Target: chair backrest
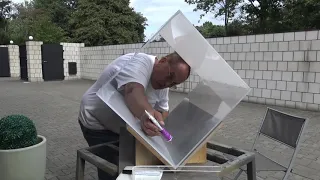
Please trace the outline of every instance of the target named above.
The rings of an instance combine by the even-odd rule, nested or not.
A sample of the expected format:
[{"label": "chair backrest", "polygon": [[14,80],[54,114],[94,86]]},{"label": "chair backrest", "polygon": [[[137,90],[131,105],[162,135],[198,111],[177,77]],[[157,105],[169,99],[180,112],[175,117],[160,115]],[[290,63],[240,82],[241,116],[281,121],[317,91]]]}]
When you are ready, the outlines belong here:
[{"label": "chair backrest", "polygon": [[297,148],[298,141],[302,132],[304,127],[307,120],[304,118],[299,117],[288,114],[274,109],[268,108],[261,126],[259,133],[264,135],[275,140],[283,143],[293,148]]}]

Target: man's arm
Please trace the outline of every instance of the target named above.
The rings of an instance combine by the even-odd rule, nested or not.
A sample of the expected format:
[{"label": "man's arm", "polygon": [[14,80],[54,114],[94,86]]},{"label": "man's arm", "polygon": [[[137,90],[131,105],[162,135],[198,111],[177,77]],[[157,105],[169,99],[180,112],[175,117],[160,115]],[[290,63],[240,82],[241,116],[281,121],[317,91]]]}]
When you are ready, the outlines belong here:
[{"label": "man's arm", "polygon": [[[129,109],[134,115],[134,116],[139,118],[143,116],[144,112],[144,110],[147,110],[148,112],[152,112],[153,110],[152,106],[150,105],[144,92],[144,88],[141,84],[133,82],[125,85],[125,102],[126,102]],[[168,111],[160,111],[161,115],[162,115],[163,119],[167,118],[169,113]]]},{"label": "man's arm", "polygon": [[144,92],[144,88],[141,84],[133,82],[125,85],[124,92],[124,98],[127,105],[129,109],[133,114],[136,117],[140,119],[144,114],[144,111],[147,110],[148,112],[152,112],[153,110],[152,106],[150,105]]},{"label": "man's arm", "polygon": [[127,105],[127,106],[133,115],[138,118],[141,122],[141,126],[144,132],[148,134],[150,136],[154,136],[158,135],[159,137],[160,133],[159,128],[149,120],[146,120],[149,118],[145,116],[145,112],[144,111],[146,110],[152,114],[159,122],[159,123],[163,125],[163,119],[161,113],[158,112],[154,110],[152,106],[150,105],[144,92],[144,88],[141,84],[133,82],[132,82],[125,85],[124,94],[124,98]]}]

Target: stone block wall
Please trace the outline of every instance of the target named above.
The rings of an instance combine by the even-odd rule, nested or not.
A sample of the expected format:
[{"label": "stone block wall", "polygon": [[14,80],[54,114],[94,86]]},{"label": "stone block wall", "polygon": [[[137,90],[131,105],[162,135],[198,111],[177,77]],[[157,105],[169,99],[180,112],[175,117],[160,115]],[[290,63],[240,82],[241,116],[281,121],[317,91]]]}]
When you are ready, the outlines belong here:
[{"label": "stone block wall", "polygon": [[[99,76],[105,67],[118,57],[124,54],[137,52],[143,44],[138,42],[138,44],[134,44],[114,45],[107,46],[87,47],[81,48],[81,71],[82,73],[81,78],[85,79],[96,80]],[[149,53],[161,57],[169,53],[169,52],[173,52],[173,49],[169,47],[168,43],[162,42],[157,42],[150,44],[149,48],[148,48],[141,52]]]},{"label": "stone block wall", "polygon": [[28,73],[28,77],[29,81],[34,82],[41,82],[43,81],[42,64],[42,59],[41,46],[43,43],[44,42],[36,41],[27,41],[26,43],[27,59]]},{"label": "stone block wall", "polygon": [[[82,78],[81,77],[80,72],[81,74],[80,67],[80,48],[85,46],[84,45],[83,43],[63,43],[63,42],[59,44],[63,46],[64,69],[65,80],[78,79]],[[43,43],[44,42],[38,41],[27,41],[26,44],[28,72],[28,75],[29,81],[34,82],[40,82],[45,80],[43,80],[42,59],[42,52],[41,47]],[[68,63],[70,62],[76,62],[77,64],[77,74],[75,75],[69,75],[69,70]]]},{"label": "stone block wall", "polygon": [[[251,102],[312,110],[319,110],[320,102],[320,31],[303,31],[301,32],[295,32],[268,34],[214,38],[207,39],[209,43],[213,46],[228,63],[244,80],[252,89],[250,93],[244,100]],[[125,53],[132,52],[141,47],[143,44],[125,44],[121,45],[90,47],[81,48],[81,66],[82,78],[95,80],[106,66],[116,58]],[[144,52],[150,53],[160,57],[173,51],[166,42],[156,42],[151,44]],[[188,92],[194,88],[200,80],[196,74],[192,73],[188,80],[185,83],[178,85],[176,91],[184,92]]]},{"label": "stone block wall", "polygon": [[9,55],[10,65],[10,69],[11,77],[16,77],[14,78],[20,77],[20,63],[19,50],[19,46],[15,45],[8,45]]},{"label": "stone block wall", "polygon": [[[118,57],[124,54],[138,52],[143,45],[143,43],[136,43],[138,44],[133,44],[113,45],[107,46],[87,47],[81,48],[81,71],[82,73],[81,78],[83,79],[96,80],[99,76],[105,67]],[[173,48],[170,47],[168,43],[164,42],[156,42],[148,44],[148,48],[139,51],[146,53],[154,55],[160,58],[170,53],[174,52]],[[192,89],[196,87],[197,83],[200,82],[200,78],[194,73],[192,71],[190,77],[183,83],[172,89],[172,91],[183,92],[188,92]]]},{"label": "stone block wall", "polygon": [[309,31],[307,32],[296,32],[247,36],[240,37],[220,38],[216,39],[214,46],[228,62],[233,69],[245,80],[252,89],[251,93],[244,99],[250,102],[290,107],[294,108],[314,110],[319,110],[320,98],[320,36],[319,31]]},{"label": "stone block wall", "polygon": [[[63,46],[64,54],[63,52],[64,64],[64,72],[65,80],[80,79],[81,75],[80,62],[80,48],[83,47],[84,47],[84,43],[59,43]],[[75,75],[70,75],[69,72],[69,62],[76,62],[77,70],[77,74]]]},{"label": "stone block wall", "polygon": [[15,78],[20,77],[20,67],[19,50],[19,46],[15,45],[1,45],[0,47],[8,47],[9,59],[10,72],[10,76]]},{"label": "stone block wall", "polygon": [[130,44],[126,45],[119,45],[107,46],[85,47],[81,48],[81,63],[80,68],[81,74],[81,78],[86,79],[92,80],[96,80],[99,76],[105,67],[118,57],[124,54],[128,53],[133,52],[141,46],[143,44]]}]

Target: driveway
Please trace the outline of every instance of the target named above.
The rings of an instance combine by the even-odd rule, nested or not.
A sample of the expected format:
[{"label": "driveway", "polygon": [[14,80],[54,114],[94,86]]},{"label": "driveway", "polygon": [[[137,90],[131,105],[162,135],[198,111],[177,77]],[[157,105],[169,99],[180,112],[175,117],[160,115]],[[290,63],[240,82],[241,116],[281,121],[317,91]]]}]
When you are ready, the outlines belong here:
[{"label": "driveway", "polygon": [[[48,139],[47,149],[47,168],[46,179],[54,180],[57,179],[75,179],[76,155],[76,150],[87,146],[82,136],[77,120],[79,104],[82,94],[92,85],[93,81],[81,80],[44,82],[38,83],[25,83],[19,80],[4,78],[0,78],[0,117],[10,114],[19,113],[27,116],[35,121],[39,134],[43,135]],[[253,141],[257,129],[266,110],[266,106],[257,104],[245,103],[240,103],[227,117],[222,128],[218,130],[212,140],[242,148],[249,149]],[[276,108],[296,115],[311,118],[303,138],[303,142],[294,165],[294,171],[302,176],[295,175],[289,177],[291,179],[304,179],[303,176],[316,180],[320,179],[320,122],[320,113],[284,108],[274,107]],[[264,141],[260,147],[270,151],[272,156],[285,161],[288,156],[283,153],[290,151],[285,147]],[[170,96],[172,109],[186,95],[184,94],[171,92]],[[92,166],[86,163],[86,180],[97,179],[96,174],[96,169]],[[282,173],[261,173],[262,176],[269,180],[281,178]],[[244,174],[241,179],[245,178]]]}]

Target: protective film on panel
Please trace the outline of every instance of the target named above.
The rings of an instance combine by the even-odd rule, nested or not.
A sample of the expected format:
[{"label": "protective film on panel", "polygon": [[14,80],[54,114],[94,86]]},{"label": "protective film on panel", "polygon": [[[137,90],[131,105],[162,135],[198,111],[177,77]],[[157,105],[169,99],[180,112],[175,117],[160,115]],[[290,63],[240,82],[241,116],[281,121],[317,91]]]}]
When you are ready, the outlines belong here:
[{"label": "protective film on panel", "polygon": [[[184,165],[188,159],[205,140],[211,135],[213,131],[221,122],[247,94],[250,89],[248,86],[208,42],[187,19],[179,10],[178,12],[171,17],[140,49],[133,50],[128,61],[124,62],[117,67],[117,73],[114,74],[114,78],[110,79],[98,92],[98,96],[129,125],[146,143],[150,145],[152,149],[166,161],[166,163],[174,168]],[[173,137],[172,141],[168,142],[161,137],[149,137],[141,130],[140,121],[132,115],[125,103],[122,90],[118,83],[117,78],[121,77],[121,71],[125,68],[131,67],[129,63],[136,63],[137,59],[146,54],[151,56],[151,58],[155,56],[159,59],[173,52],[177,52],[189,65],[193,73],[200,77],[200,81],[174,109],[170,109],[170,113],[168,117],[165,121],[165,128]],[[146,88],[146,94],[151,87],[148,81]],[[134,69],[131,71],[139,71],[139,69]]]},{"label": "protective film on panel", "polygon": [[220,174],[223,170],[224,168],[220,166],[181,166],[178,168],[174,170],[172,169],[168,166],[157,166],[153,165],[155,166],[136,166],[132,167],[132,171],[131,178],[134,180],[148,179],[167,180],[184,180],[188,179],[192,180],[193,179],[198,180],[219,179],[221,178]]}]

